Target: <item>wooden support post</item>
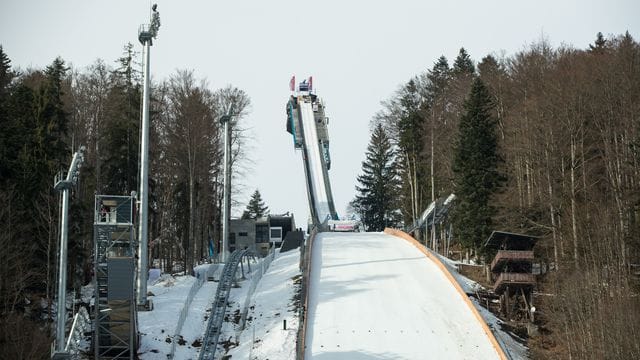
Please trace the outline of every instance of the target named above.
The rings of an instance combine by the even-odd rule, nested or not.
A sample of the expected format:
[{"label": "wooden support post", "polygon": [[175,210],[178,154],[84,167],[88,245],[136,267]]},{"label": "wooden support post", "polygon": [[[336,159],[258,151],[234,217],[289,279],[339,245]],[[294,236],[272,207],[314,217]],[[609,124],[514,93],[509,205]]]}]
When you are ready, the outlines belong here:
[{"label": "wooden support post", "polygon": [[504,295],[505,297],[505,314],[507,319],[510,320],[511,314],[510,306],[509,301],[509,296],[510,298],[509,291],[509,286],[506,286]]},{"label": "wooden support post", "polygon": [[491,282],[491,272],[490,265],[486,265],[485,268],[486,281],[489,285]]}]

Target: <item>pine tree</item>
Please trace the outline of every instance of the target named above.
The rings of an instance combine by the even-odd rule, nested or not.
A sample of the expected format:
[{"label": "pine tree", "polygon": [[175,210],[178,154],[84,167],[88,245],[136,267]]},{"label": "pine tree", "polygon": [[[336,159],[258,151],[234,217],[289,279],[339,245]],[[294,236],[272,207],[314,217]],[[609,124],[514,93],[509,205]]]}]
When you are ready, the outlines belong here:
[{"label": "pine tree", "polygon": [[432,69],[427,72],[427,84],[426,88],[427,92],[426,97],[431,107],[438,96],[442,95],[451,78],[451,69],[445,56],[440,56]]},{"label": "pine tree", "polygon": [[269,211],[268,207],[264,203],[261,197],[260,192],[256,189],[252,195],[250,200],[242,216],[242,219],[257,219],[266,215],[268,215]]},{"label": "pine tree", "polygon": [[395,153],[392,148],[391,142],[380,123],[373,131],[366,155],[366,159],[362,164],[362,173],[357,179],[360,185],[355,187],[358,193],[351,204],[360,215],[365,228],[369,231],[382,231],[385,227],[398,225],[400,215],[398,207],[399,182],[395,166]]},{"label": "pine tree", "polygon": [[428,170],[424,155],[425,119],[422,98],[419,93],[417,80],[412,78],[402,89],[399,95],[399,102],[401,114],[397,123],[399,156],[398,164],[402,164],[398,170],[404,181],[401,195],[403,205],[404,219],[409,222],[413,221],[426,206],[428,190]]},{"label": "pine tree", "polygon": [[600,54],[604,53],[606,44],[607,42],[602,33],[598,31],[596,38],[593,45],[589,44],[590,51],[594,53]]},{"label": "pine tree", "polygon": [[45,70],[45,81],[39,92],[37,112],[37,135],[39,144],[38,153],[46,163],[47,167],[45,170],[51,175],[64,167],[62,166],[70,160],[68,158],[70,153],[66,141],[66,136],[68,128],[68,115],[63,102],[64,90],[63,82],[68,70],[64,62],[61,58],[56,58]]},{"label": "pine tree", "polygon": [[9,86],[15,74],[11,70],[11,62],[0,44],[0,127],[3,131],[0,131],[0,184],[6,179],[11,179],[13,170],[11,165],[13,159],[17,153],[21,139],[18,139],[19,133],[14,116],[9,116],[8,110],[9,94]]},{"label": "pine tree", "polygon": [[134,55],[132,45],[128,44],[125,48],[123,56],[117,62],[121,65],[111,73],[111,81],[113,85],[107,97],[106,104],[106,124],[104,130],[104,146],[108,149],[105,153],[101,171],[102,179],[98,179],[98,183],[104,184],[103,192],[115,194],[129,194],[132,190],[136,190],[138,186],[137,179],[138,170],[139,132],[141,89],[138,75],[134,69]]},{"label": "pine tree", "polygon": [[11,61],[8,56],[4,51],[2,46],[0,44],[0,101],[4,98],[10,84],[13,79],[16,75],[11,69]]},{"label": "pine tree", "polygon": [[473,82],[471,92],[464,105],[465,112],[460,119],[458,140],[456,146],[453,167],[455,177],[454,184],[457,199],[454,217],[454,230],[459,240],[466,248],[478,250],[482,242],[489,236],[492,229],[492,217],[494,213],[494,209],[491,203],[492,196],[500,186],[502,179],[497,169],[500,160],[497,147],[496,121],[492,113],[493,106],[489,92],[481,80],[477,78]]},{"label": "pine tree", "polygon": [[466,50],[462,47],[459,51],[459,53],[454,62],[453,67],[453,74],[466,74],[470,75],[475,72],[475,68],[473,62],[470,57]]},{"label": "pine tree", "polygon": [[478,65],[478,72],[481,79],[488,78],[495,76],[497,73],[501,73],[502,71],[501,67],[497,60],[492,55],[488,55],[484,57]]}]

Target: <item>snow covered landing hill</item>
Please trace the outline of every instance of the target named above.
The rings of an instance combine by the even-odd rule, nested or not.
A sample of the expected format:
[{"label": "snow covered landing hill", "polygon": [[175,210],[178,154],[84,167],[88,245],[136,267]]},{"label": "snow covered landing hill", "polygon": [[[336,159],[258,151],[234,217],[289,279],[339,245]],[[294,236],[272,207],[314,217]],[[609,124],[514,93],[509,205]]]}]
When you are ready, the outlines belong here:
[{"label": "snow covered landing hill", "polygon": [[463,299],[436,264],[408,242],[397,237],[381,233],[322,233],[315,239],[311,271],[305,359],[316,359],[354,360],[363,359],[500,359],[499,355],[482,326]]}]

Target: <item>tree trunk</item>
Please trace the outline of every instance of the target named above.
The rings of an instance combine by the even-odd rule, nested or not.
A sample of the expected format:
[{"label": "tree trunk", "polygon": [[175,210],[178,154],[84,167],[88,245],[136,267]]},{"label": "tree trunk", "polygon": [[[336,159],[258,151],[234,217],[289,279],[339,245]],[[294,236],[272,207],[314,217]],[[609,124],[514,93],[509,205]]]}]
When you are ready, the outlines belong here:
[{"label": "tree trunk", "polygon": [[195,253],[194,229],[195,221],[195,181],[194,176],[192,170],[190,170],[189,181],[189,221],[188,238],[188,242],[187,257],[188,269],[184,269],[190,271],[195,263],[194,261]]},{"label": "tree trunk", "polygon": [[572,231],[573,247],[573,254],[576,270],[579,266],[578,247],[577,221],[576,210],[576,182],[575,178],[576,160],[576,140],[574,135],[571,135],[570,146],[571,161],[570,172],[570,176],[571,186],[570,190],[571,212]]},{"label": "tree trunk", "polygon": [[546,168],[546,173],[547,181],[548,185],[549,207],[551,222],[553,245],[554,259],[556,271],[560,269],[560,265],[558,253],[557,230],[555,218],[555,208],[553,202],[554,199],[553,194],[553,189],[552,185],[550,171],[551,173],[550,167],[549,152],[547,148],[545,148]]}]

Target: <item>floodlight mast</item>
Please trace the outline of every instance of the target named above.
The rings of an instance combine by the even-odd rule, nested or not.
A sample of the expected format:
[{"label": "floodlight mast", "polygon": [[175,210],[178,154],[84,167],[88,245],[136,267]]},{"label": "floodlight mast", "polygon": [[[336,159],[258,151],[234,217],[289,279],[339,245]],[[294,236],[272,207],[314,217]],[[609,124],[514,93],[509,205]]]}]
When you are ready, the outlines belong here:
[{"label": "floodlight mast", "polygon": [[141,160],[139,202],[139,208],[140,214],[139,219],[138,248],[137,305],[147,309],[148,242],[148,182],[149,160],[149,101],[150,96],[149,92],[150,72],[150,47],[152,44],[152,39],[156,38],[160,23],[159,13],[157,11],[157,4],[152,5],[152,12],[150,24],[142,24],[139,31],[139,40],[143,46],[143,70],[144,74],[143,91],[143,99],[141,133]]},{"label": "floodlight mast", "polygon": [[69,190],[77,183],[79,169],[84,159],[85,146],[81,146],[78,151],[74,153],[68,172],[65,179],[57,177],[55,182],[54,189],[62,192],[62,205],[59,253],[58,297],[57,308],[57,314],[56,341],[55,352],[61,354],[65,353],[66,296],[67,270],[68,224]]},{"label": "floodlight mast", "polygon": [[222,226],[223,230],[222,237],[221,262],[226,263],[229,251],[229,238],[230,200],[231,176],[231,137],[230,124],[233,114],[233,104],[228,113],[228,114],[221,116],[220,121],[224,127],[224,189],[223,193]]}]

